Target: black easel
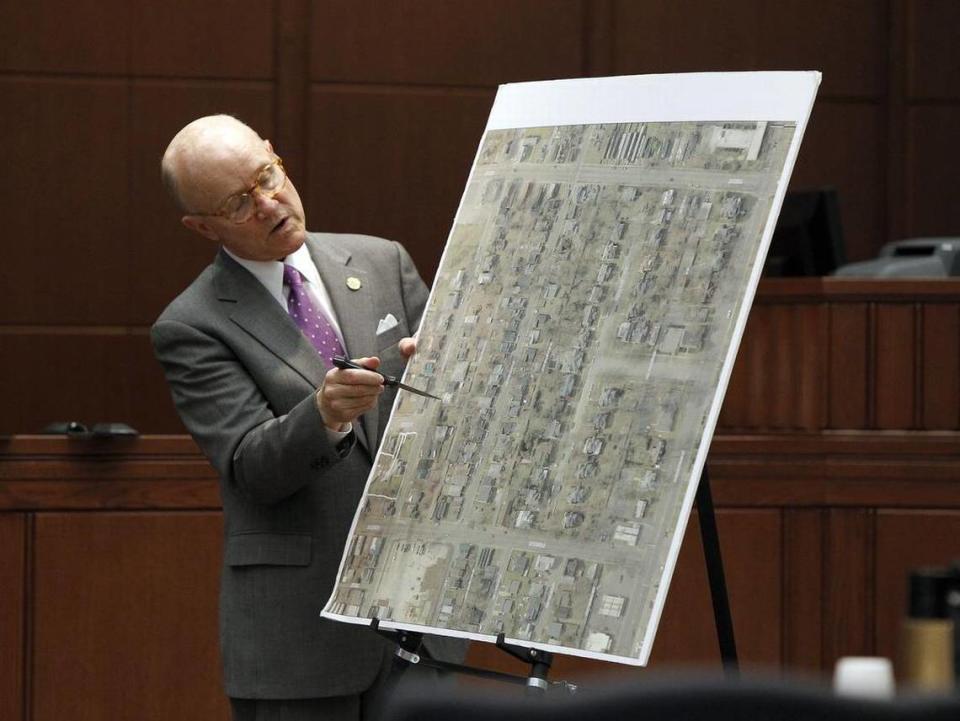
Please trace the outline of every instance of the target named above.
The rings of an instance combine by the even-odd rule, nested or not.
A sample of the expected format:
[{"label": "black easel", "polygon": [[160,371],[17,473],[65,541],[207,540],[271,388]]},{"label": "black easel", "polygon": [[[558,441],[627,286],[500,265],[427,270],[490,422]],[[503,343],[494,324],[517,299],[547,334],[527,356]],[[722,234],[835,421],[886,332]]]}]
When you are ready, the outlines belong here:
[{"label": "black easel", "polygon": [[722,662],[728,676],[734,677],[739,674],[738,659],[734,635],[732,619],[726,585],[712,496],[707,469],[704,465],[697,490],[696,500],[702,543],[710,588],[716,628]]},{"label": "black easel", "polygon": [[[510,655],[530,665],[530,671],[527,677],[447,662],[431,658],[423,645],[423,633],[401,630],[380,629],[379,619],[373,618],[370,624],[371,629],[398,644],[395,661],[398,670],[408,664],[419,664],[440,670],[524,685],[528,694],[538,695],[546,692],[551,685],[575,693],[577,686],[562,681],[548,682],[547,678],[554,654],[539,649],[507,644],[503,633],[498,634],[496,646]],[[696,499],[702,543],[710,588],[721,658],[727,675],[732,678],[739,675],[738,660],[712,496],[707,469],[703,468],[697,490]]]}]

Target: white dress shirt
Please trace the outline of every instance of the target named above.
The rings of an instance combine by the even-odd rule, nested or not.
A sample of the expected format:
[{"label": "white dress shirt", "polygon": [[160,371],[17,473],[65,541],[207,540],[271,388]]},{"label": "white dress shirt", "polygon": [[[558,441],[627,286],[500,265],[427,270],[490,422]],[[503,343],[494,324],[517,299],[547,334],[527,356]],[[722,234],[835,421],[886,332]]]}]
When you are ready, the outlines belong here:
[{"label": "white dress shirt", "polygon": [[224,246],[224,251],[233,259],[253,274],[272,296],[288,311],[289,287],[283,284],[283,267],[286,263],[300,272],[304,279],[304,285],[313,301],[320,307],[327,316],[343,347],[347,347],[328,292],[311,257],[305,242],[299,249],[281,261],[257,261],[240,258]]},{"label": "white dress shirt", "polygon": [[[283,283],[283,266],[288,263],[301,273],[306,288],[311,298],[326,314],[343,347],[346,348],[343,336],[328,292],[310,255],[305,242],[298,250],[288,256],[282,261],[258,261],[240,258],[225,247],[222,248],[230,257],[250,272],[288,313],[289,287]],[[327,434],[331,442],[337,443],[348,435],[353,427],[349,424],[345,431],[337,431],[327,428]]]}]

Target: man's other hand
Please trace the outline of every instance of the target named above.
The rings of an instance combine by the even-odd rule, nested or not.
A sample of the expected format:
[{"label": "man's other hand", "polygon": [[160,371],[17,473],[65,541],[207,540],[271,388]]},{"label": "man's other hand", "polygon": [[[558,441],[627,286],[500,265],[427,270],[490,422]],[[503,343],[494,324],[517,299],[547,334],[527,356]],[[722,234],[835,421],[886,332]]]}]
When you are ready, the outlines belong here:
[{"label": "man's other hand", "polygon": [[[316,395],[317,406],[325,425],[332,430],[337,431],[343,430],[363,413],[373,408],[384,389],[383,378],[377,373],[365,370],[343,369],[333,368],[326,373],[323,384]],[[375,369],[379,367],[381,361],[376,357],[352,359],[355,363]]]},{"label": "man's other hand", "polygon": [[404,360],[409,360],[412,355],[416,352],[417,342],[416,337],[407,337],[401,339],[398,343],[399,350]]}]

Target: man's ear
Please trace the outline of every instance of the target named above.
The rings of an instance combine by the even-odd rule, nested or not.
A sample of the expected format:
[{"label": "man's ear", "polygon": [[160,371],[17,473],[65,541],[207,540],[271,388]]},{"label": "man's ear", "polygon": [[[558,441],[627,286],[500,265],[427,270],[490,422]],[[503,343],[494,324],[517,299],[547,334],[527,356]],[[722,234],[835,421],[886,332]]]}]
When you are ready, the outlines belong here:
[{"label": "man's ear", "polygon": [[275,154],[271,143],[268,139],[265,139],[264,141],[267,151],[272,154]]},{"label": "man's ear", "polygon": [[181,219],[182,224],[187,228],[201,235],[206,238],[215,242],[220,240],[219,236],[214,228],[197,216],[189,215],[184,215]]}]

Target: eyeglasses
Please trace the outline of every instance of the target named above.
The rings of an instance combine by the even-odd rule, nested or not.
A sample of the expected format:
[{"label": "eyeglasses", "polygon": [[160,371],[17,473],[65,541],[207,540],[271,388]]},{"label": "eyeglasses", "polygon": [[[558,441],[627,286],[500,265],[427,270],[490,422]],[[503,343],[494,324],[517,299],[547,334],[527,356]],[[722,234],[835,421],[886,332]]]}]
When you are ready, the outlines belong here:
[{"label": "eyeglasses", "polygon": [[287,176],[280,157],[276,157],[274,161],[264,167],[260,170],[254,183],[247,191],[234,194],[227,198],[216,212],[206,214],[198,213],[194,215],[209,215],[222,217],[235,224],[241,224],[250,220],[256,209],[255,192],[266,198],[273,198],[284,188]]}]

